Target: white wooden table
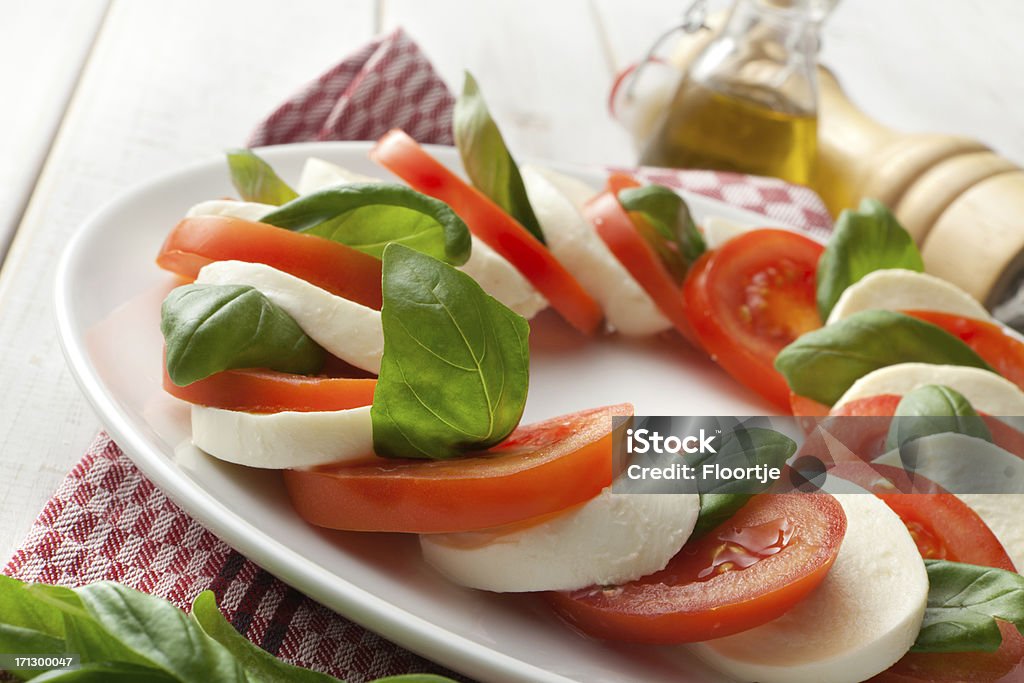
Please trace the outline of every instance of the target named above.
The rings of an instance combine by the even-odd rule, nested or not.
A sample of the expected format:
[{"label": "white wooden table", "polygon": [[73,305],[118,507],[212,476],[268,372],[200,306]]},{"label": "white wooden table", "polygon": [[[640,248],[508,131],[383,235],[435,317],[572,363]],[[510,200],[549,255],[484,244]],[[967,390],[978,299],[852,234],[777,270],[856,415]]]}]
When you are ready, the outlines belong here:
[{"label": "white wooden table", "polygon": [[[292,0],[184,0],[172,3],[143,0],[0,0],[0,258],[14,236],[0,275],[0,561],[11,553],[54,488],[83,452],[100,426],[66,370],[55,336],[51,301],[54,264],[68,238],[86,215],[135,182],[240,144],[256,122],[291,91],[379,31],[401,24],[418,40],[450,83],[458,84],[464,67],[477,74],[514,150],[521,154],[584,163],[623,163],[632,160],[628,139],[605,114],[604,102],[614,71],[639,56],[655,34],[679,15],[686,0]],[[960,132],[985,140],[1014,160],[1024,164],[1024,81],[1016,76],[1024,59],[1024,5],[1014,0],[844,0],[827,29],[824,58],[842,78],[850,94],[878,119],[906,129]]]}]

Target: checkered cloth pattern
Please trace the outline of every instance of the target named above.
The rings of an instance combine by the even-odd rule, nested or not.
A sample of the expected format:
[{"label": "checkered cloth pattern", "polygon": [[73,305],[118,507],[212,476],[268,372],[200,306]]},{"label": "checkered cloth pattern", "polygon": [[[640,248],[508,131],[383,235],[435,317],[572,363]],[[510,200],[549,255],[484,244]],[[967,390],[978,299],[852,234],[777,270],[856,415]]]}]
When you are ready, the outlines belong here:
[{"label": "checkered cloth pattern", "polygon": [[[51,499],[3,573],[23,580],[75,586],[109,578],[166,599],[185,609],[200,591],[212,588],[226,617],[249,639],[285,660],[357,683],[383,676],[413,672],[446,673],[443,669],[358,626],[290,588],[224,544],[164,496],[105,434],[101,434]],[[320,76],[275,111],[256,129],[249,142],[253,146],[312,140],[375,139],[393,127],[402,127],[422,142],[451,143],[452,94],[413,41],[399,30],[374,41]],[[829,218],[819,199],[811,191],[776,180],[716,172],[639,169],[641,178],[719,199],[817,233],[828,233]]]}]

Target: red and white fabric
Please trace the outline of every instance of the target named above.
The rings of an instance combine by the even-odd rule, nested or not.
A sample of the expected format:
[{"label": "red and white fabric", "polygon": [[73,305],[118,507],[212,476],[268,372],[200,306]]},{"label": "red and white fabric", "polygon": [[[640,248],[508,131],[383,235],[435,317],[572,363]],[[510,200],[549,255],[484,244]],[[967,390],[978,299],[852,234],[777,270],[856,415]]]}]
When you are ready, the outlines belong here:
[{"label": "red and white fabric", "polygon": [[[3,573],[23,580],[75,586],[108,578],[167,599],[185,609],[201,590],[213,589],[227,618],[252,641],[286,660],[357,683],[388,675],[413,672],[451,673],[360,627],[282,583],[220,541],[164,496],[105,434],[100,434],[48,503]],[[367,45],[312,82],[272,113],[249,138],[250,146],[314,140],[375,139],[393,127],[401,127],[422,142],[451,143],[452,94],[417,45],[400,29]],[[647,180],[703,194],[821,234],[827,233],[830,224],[827,212],[813,191],[776,180],[718,172],[641,169],[638,173]]]}]

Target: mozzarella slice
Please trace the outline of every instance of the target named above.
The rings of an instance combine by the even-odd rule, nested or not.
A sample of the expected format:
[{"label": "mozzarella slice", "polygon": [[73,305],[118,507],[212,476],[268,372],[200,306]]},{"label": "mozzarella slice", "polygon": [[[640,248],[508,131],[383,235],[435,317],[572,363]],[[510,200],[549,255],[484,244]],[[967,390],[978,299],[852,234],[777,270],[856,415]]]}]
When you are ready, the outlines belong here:
[{"label": "mozzarella slice", "polygon": [[[529,319],[548,306],[548,302],[516,268],[481,240],[472,235],[471,257],[459,269],[471,276],[489,294],[518,314]],[[304,167],[297,190],[304,194],[335,186],[358,182],[385,182],[380,179],[356,173],[321,159],[309,158]]]},{"label": "mozzarella slice", "polygon": [[1018,573],[1024,573],[1024,524],[1020,521],[1024,519],[1024,495],[1009,495],[990,493],[965,493],[956,495],[977,513],[996,536],[1011,559]]},{"label": "mozzarella slice", "polygon": [[927,385],[939,385],[946,386],[962,394],[977,411],[996,416],[1024,416],[1024,393],[1012,382],[990,371],[970,367],[916,363],[903,363],[885,367],[871,372],[854,382],[834,406],[833,410],[852,401],[878,395],[904,395],[917,388]]},{"label": "mozzarella slice", "polygon": [[981,492],[997,494],[1024,494],[1024,460],[1017,456],[985,440],[963,434],[946,432],[921,437],[879,456],[874,462],[895,467],[903,467],[904,458],[914,463],[914,471],[947,490],[958,492]]},{"label": "mozzarella slice", "polygon": [[611,585],[630,581],[664,568],[690,536],[699,512],[699,496],[695,494],[635,494],[613,493],[610,486],[592,500],[554,517],[528,526],[517,525],[483,532],[420,536],[421,546],[425,560],[456,583],[469,587],[497,592],[517,592],[578,589],[593,585]]},{"label": "mozzarella slice", "polygon": [[844,291],[828,316],[828,325],[864,310],[927,310],[984,320],[990,319],[988,311],[969,294],[950,282],[928,274],[904,269],[884,269],[870,273]]},{"label": "mozzarella slice", "polygon": [[324,189],[335,186],[353,183],[376,183],[385,182],[381,179],[356,173],[337,165],[315,157],[309,157],[305,163],[296,190],[300,194],[309,194]]},{"label": "mozzarella slice", "polygon": [[207,265],[200,270],[196,282],[202,284],[231,285],[244,285],[253,287],[290,315],[303,331],[330,353],[352,365],[372,373],[379,373],[384,341],[380,312],[331,293],[292,275],[263,264],[234,261],[219,261]]},{"label": "mozzarella slice", "polygon": [[875,496],[857,494],[835,496],[846,512],[848,528],[835,562],[824,582],[809,596],[780,618],[742,633],[690,646],[697,654],[716,667],[739,680],[766,683],[855,683],[864,681],[888,668],[905,654],[916,639],[921,626],[929,587],[925,568],[913,539],[898,516]]},{"label": "mozzarella slice", "polygon": [[279,207],[261,203],[230,200],[209,200],[195,205],[186,213],[186,217],[207,216],[221,216],[238,218],[251,221],[259,221],[265,216]]},{"label": "mozzarella slice", "polygon": [[593,195],[593,191],[575,180],[552,171],[524,165],[521,172],[530,202],[544,233],[549,250],[603,308],[609,327],[625,335],[640,336],[653,334],[670,328],[671,324],[641,286],[611,252],[581,212],[583,204]]},{"label": "mozzarella slice", "polygon": [[724,244],[733,238],[751,230],[753,226],[739,224],[719,216],[708,216],[703,222],[703,234],[706,246],[709,251],[720,248]]},{"label": "mozzarella slice", "polygon": [[331,412],[285,412],[261,414],[232,411],[196,405],[191,405],[192,439],[195,446],[218,459],[251,467],[274,469],[298,468],[338,462],[361,461],[374,456],[370,406]]}]

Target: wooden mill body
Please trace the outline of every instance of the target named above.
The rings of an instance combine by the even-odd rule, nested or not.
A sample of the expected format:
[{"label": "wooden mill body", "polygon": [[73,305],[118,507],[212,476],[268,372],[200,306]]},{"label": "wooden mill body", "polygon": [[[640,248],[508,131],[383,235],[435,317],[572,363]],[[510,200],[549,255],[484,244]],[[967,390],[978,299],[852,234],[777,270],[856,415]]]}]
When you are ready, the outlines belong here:
[{"label": "wooden mill body", "polygon": [[[927,271],[954,283],[991,308],[1015,291],[1024,272],[1024,170],[978,141],[956,135],[897,132],[872,119],[849,100],[830,70],[819,68],[819,158],[814,187],[834,215],[868,197],[877,198],[893,209],[901,223],[911,232],[920,247]],[[671,61],[683,70],[715,34],[706,31],[681,38]]]}]

